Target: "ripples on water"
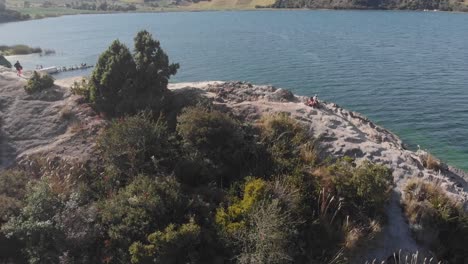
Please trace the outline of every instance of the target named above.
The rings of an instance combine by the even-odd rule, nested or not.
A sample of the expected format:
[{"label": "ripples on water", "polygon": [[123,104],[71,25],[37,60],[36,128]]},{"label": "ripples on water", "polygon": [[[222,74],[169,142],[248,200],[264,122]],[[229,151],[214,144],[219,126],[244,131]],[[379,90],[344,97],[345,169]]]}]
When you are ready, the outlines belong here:
[{"label": "ripples on water", "polygon": [[71,66],[82,62],[95,63],[99,54],[116,38],[130,45],[137,30],[148,29],[159,39],[173,61],[181,62],[181,69],[173,81],[224,80],[244,80],[259,84],[271,84],[291,89],[296,93],[306,95],[318,93],[321,98],[335,102],[349,109],[363,113],[378,123],[396,133],[411,146],[418,144],[452,164],[468,171],[468,27],[468,14],[420,12],[365,11],[260,11],[256,12],[216,12],[91,15],[72,16],[0,25],[1,44],[26,44],[55,49],[58,54],[48,57],[29,56],[21,59],[26,66],[43,65]]}]

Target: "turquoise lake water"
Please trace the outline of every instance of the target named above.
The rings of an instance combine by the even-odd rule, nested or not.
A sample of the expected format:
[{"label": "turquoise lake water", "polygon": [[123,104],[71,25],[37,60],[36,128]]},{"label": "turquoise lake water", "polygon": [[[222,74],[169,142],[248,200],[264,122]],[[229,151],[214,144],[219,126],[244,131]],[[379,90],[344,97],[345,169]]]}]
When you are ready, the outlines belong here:
[{"label": "turquoise lake water", "polygon": [[[116,38],[130,45],[137,30],[146,29],[159,39],[172,60],[181,64],[180,71],[172,81],[231,80],[243,80],[258,84],[269,84],[290,89],[297,94],[306,95],[318,94],[321,99],[335,102],[344,107],[364,114],[374,121],[397,134],[412,148],[418,144],[450,164],[468,171],[468,14],[434,12],[354,11],[252,11],[248,12],[199,12],[135,14],[81,15],[5,24],[0,24],[0,44],[25,44],[56,50],[56,55],[40,57],[36,55],[20,57],[20,61],[30,70],[38,64],[45,66],[72,66],[83,62],[94,64],[102,51]],[[89,71],[79,71],[72,74],[89,74]]]}]

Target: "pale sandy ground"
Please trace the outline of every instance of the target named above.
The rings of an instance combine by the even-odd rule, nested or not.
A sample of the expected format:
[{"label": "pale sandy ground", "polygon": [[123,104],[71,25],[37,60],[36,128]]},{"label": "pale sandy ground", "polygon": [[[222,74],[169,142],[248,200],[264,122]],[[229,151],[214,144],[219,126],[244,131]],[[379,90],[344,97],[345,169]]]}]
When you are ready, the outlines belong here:
[{"label": "pale sandy ground", "polygon": [[58,80],[53,88],[35,95],[28,95],[23,88],[26,83],[26,79],[17,77],[15,72],[0,67],[0,118],[1,122],[0,139],[0,169],[9,166],[22,157],[36,153],[45,153],[59,156],[66,159],[85,159],[93,150],[95,136],[104,123],[92,110],[89,106],[80,103],[80,98],[71,94],[67,86],[58,86],[64,82]]},{"label": "pale sandy ground", "polygon": [[[382,163],[392,168],[395,182],[394,194],[387,209],[389,220],[380,237],[367,251],[357,257],[360,261],[364,259],[385,258],[401,248],[408,251],[425,250],[416,244],[412,237],[400,206],[401,191],[408,179],[417,177],[440,184],[451,195],[466,205],[468,200],[468,185],[464,173],[453,168],[441,173],[425,169],[422,165],[417,153],[405,149],[400,139],[390,132],[374,124],[360,114],[343,109],[335,104],[322,102],[320,110],[304,106],[304,97],[295,96],[287,91],[269,86],[256,86],[239,82],[199,82],[170,84],[171,89],[182,92],[186,89],[194,89],[204,95],[213,99],[216,104],[232,109],[234,113],[253,122],[265,114],[277,112],[286,112],[307,126],[311,134],[320,139],[322,147],[330,154],[339,157],[346,155],[353,157],[360,161],[367,159],[377,163]],[[0,116],[1,120],[0,143],[0,170],[27,156],[36,153],[63,157],[67,159],[86,159],[92,153],[96,136],[105,123],[88,105],[80,103],[80,97],[71,95],[68,88],[77,78],[58,80],[54,88],[36,95],[29,95],[24,92],[25,79],[17,77],[14,72],[0,67]]]}]

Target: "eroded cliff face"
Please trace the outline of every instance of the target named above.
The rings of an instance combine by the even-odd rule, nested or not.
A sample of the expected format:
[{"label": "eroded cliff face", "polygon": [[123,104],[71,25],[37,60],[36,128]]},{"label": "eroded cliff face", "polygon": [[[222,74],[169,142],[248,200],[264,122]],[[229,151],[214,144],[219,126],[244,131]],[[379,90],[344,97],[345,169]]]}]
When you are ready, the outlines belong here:
[{"label": "eroded cliff face", "polygon": [[355,158],[358,163],[367,160],[386,165],[393,170],[395,186],[392,198],[387,208],[388,222],[375,242],[356,256],[354,263],[362,263],[363,259],[373,260],[374,259],[383,260],[400,250],[404,252],[423,252],[427,250],[418,245],[411,235],[410,229],[401,207],[401,195],[407,181],[416,177],[438,184],[453,197],[468,206],[468,192],[467,175],[463,172],[451,167],[444,167],[442,171],[429,170],[424,167],[419,156],[424,153],[407,150],[400,139],[389,131],[376,125],[360,114],[346,110],[333,103],[320,102],[320,107],[316,109],[305,105],[306,97],[297,96],[288,91],[270,86],[258,86],[240,82],[202,82],[200,83],[180,83],[171,85],[172,90],[201,89],[203,95],[213,99],[215,104],[228,109],[244,120],[255,122],[263,115],[271,113],[284,112],[288,113],[308,127],[311,134],[317,139],[323,151],[336,157],[349,156]]}]

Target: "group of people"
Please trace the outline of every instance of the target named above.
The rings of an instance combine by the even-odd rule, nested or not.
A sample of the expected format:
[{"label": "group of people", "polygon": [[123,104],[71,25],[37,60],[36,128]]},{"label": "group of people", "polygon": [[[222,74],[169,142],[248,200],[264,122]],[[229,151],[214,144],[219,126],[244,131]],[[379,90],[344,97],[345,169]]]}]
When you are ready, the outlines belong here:
[{"label": "group of people", "polygon": [[315,96],[309,98],[306,102],[305,104],[308,106],[315,108],[318,108],[319,106],[318,96],[317,95],[313,95]]}]

